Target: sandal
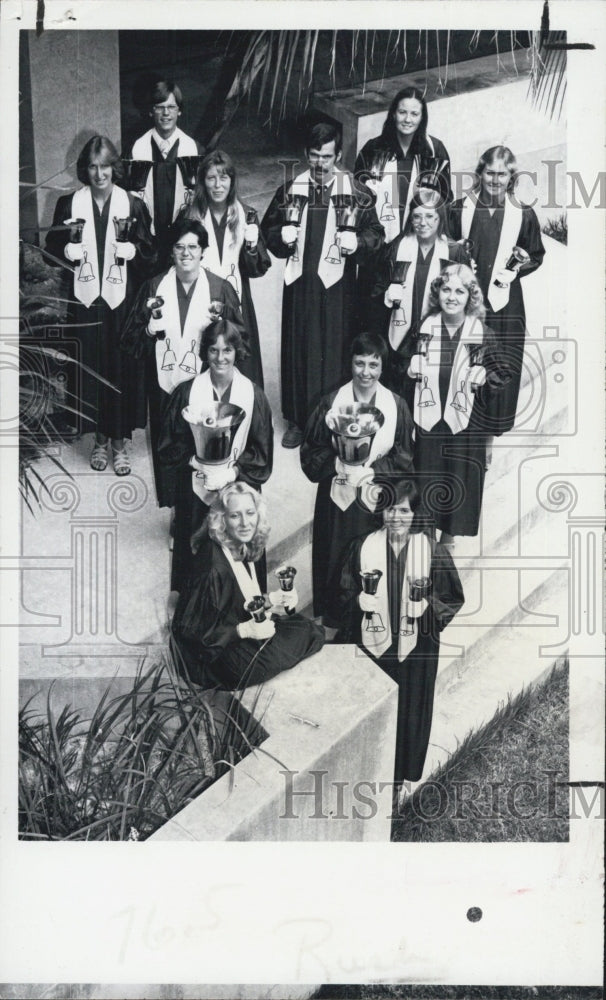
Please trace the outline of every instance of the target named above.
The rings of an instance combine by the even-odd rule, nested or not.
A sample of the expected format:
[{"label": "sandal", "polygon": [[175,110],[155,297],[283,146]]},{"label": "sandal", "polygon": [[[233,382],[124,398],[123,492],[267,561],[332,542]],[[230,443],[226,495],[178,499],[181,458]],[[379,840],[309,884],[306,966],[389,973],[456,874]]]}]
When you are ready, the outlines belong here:
[{"label": "sandal", "polygon": [[106,441],[104,444],[96,443],[95,444],[91,453],[90,462],[90,467],[95,471],[103,472],[107,468],[108,460],[108,444]]},{"label": "sandal", "polygon": [[131,474],[131,467],[126,448],[116,449],[112,444],[112,452],[114,471],[117,476],[125,476]]}]

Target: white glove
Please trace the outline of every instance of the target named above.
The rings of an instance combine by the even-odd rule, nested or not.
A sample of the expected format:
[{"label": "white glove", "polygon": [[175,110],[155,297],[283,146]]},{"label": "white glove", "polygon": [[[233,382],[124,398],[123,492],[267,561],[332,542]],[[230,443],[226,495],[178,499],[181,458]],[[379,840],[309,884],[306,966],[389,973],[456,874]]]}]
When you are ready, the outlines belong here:
[{"label": "white glove", "polygon": [[82,260],[84,248],[82,243],[76,243],[68,242],[65,247],[64,252],[65,258],[71,262],[78,262]]},{"label": "white glove", "polygon": [[486,368],[481,365],[474,365],[469,368],[468,383],[469,385],[482,386],[486,381],[487,375]]},{"label": "white glove", "polygon": [[116,257],[123,260],[128,261],[132,260],[136,254],[137,250],[135,245],[131,242],[127,241],[114,244]]},{"label": "white glove", "polygon": [[338,241],[342,252],[346,254],[354,254],[358,248],[358,241],[356,233],[348,230],[338,232]]},{"label": "white glove", "polygon": [[367,469],[365,466],[355,466],[344,463],[338,456],[335,460],[335,468],[337,473],[340,478],[346,478],[348,485],[357,488],[363,479],[372,474],[372,470]]},{"label": "white glove", "polygon": [[426,610],[428,603],[426,599],[422,598],[420,601],[414,601],[408,600],[406,610],[408,617],[416,619],[420,618]]},{"label": "white glove", "polygon": [[379,601],[376,595],[371,595],[364,592],[361,592],[358,599],[360,608],[363,612],[372,613],[378,612],[379,606]]},{"label": "white glove", "polygon": [[289,246],[296,242],[298,237],[298,229],[293,225],[284,225],[281,230],[281,237],[284,243]]},{"label": "white glove", "polygon": [[259,227],[255,224],[247,224],[244,229],[244,240],[248,243],[252,243],[254,248],[257,245],[259,236]]},{"label": "white glove", "polygon": [[401,301],[403,297],[403,287],[401,284],[391,283],[387,289],[384,296],[384,303],[387,308],[393,308],[394,301]]},{"label": "white glove", "polygon": [[507,269],[503,269],[497,273],[494,280],[499,282],[505,285],[510,285],[514,281],[517,276],[516,272]]},{"label": "white glove", "polygon": [[263,641],[272,637],[275,633],[275,624],[270,618],[260,623],[255,622],[253,618],[242,623],[238,624],[237,631],[241,639],[252,639],[258,641]]},{"label": "white glove", "polygon": [[159,332],[165,329],[165,322],[164,318],[156,319],[152,316],[151,316],[148,323],[147,331],[150,336],[155,336]]},{"label": "white glove", "polygon": [[210,491],[219,491],[229,484],[235,481],[237,477],[237,471],[234,465],[218,466],[216,472],[213,468],[212,472],[205,471],[204,484],[206,489]]},{"label": "white glove", "polygon": [[408,375],[413,378],[418,378],[422,377],[426,360],[425,356],[418,354],[416,354],[411,357],[408,371]]},{"label": "white glove", "polygon": [[283,607],[292,611],[298,605],[298,594],[295,587],[290,591],[283,591],[280,589],[273,591],[268,594],[268,598],[271,604],[276,607]]}]

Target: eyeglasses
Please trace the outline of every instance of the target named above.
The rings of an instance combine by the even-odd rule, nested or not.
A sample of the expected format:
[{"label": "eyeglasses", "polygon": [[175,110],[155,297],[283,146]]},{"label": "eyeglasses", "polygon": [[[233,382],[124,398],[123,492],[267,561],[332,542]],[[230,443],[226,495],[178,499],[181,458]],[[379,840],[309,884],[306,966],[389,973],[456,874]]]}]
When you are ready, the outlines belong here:
[{"label": "eyeglasses", "polygon": [[178,111],[179,107],[176,105],[164,105],[158,104],[153,106],[153,111],[157,113],[169,112]]},{"label": "eyeglasses", "polygon": [[176,244],[173,248],[176,253],[180,256],[182,256],[187,253],[193,256],[197,253],[202,251],[198,244],[182,245],[184,244]]}]

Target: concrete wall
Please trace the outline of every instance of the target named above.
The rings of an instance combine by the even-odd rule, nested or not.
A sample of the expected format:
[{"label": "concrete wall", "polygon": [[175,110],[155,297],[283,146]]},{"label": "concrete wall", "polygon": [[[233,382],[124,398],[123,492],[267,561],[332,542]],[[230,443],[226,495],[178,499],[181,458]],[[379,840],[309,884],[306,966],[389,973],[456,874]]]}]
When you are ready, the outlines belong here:
[{"label": "concrete wall", "polygon": [[85,142],[95,134],[107,135],[119,150],[121,143],[120,120],[120,86],[117,31],[57,31],[46,31],[39,37],[32,31],[28,33],[31,86],[35,173],[37,183],[45,182],[37,194],[40,227],[51,225],[55,202],[60,194],[71,190],[77,185],[75,161]]}]

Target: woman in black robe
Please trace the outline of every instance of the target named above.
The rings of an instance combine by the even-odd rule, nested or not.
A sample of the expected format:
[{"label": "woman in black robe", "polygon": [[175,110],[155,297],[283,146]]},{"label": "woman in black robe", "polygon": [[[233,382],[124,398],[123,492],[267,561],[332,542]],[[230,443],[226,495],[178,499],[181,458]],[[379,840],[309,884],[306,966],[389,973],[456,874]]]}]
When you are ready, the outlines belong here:
[{"label": "woman in black robe", "polygon": [[[121,345],[124,352],[146,364],[146,381],[149,404],[150,441],[157,499],[159,506],[175,506],[175,472],[159,461],[158,444],[164,409],[170,395],[177,385],[192,378],[202,370],[202,362],[199,354],[202,331],[218,318],[213,310],[220,303],[223,317],[239,329],[245,343],[246,339],[237,295],[231,285],[220,277],[202,267],[201,262],[208,238],[205,230],[198,221],[180,219],[170,228],[169,241],[173,266],[145,282],[138,292],[122,333]],[[163,300],[162,305],[152,313],[151,304],[159,295]],[[167,361],[167,351],[172,351],[173,361]]]},{"label": "woman in black robe", "polygon": [[[466,250],[448,237],[446,208],[439,193],[421,187],[411,200],[409,213],[401,234],[378,253],[371,305],[372,310],[371,329],[385,338],[390,345],[385,384],[403,396],[411,409],[413,404],[413,385],[406,375],[415,340],[421,321],[426,315],[431,282],[449,262],[470,264]],[[404,281],[399,280],[405,269]]]},{"label": "woman in black robe", "polygon": [[263,276],[272,264],[256,220],[256,212],[237,198],[237,178],[233,161],[224,151],[216,150],[206,156],[199,167],[197,184],[191,203],[184,213],[186,217],[200,221],[208,233],[208,246],[204,255],[204,266],[230,283],[239,297],[249,346],[250,354],[240,365],[242,372],[260,387],[264,386],[259,330],[250,288],[250,279]]},{"label": "woman in black robe", "polygon": [[[362,148],[357,157],[354,172],[357,179],[368,186],[376,197],[375,210],[385,232],[385,243],[388,247],[401,233],[409,213],[410,203],[420,184],[430,185],[436,189],[443,204],[451,199],[449,154],[441,140],[428,134],[428,111],[425,96],[418,88],[409,86],[400,90],[392,100],[380,135],[369,140]],[[369,300],[373,283],[372,271],[363,266],[359,276],[359,290],[363,324],[368,325],[371,307]]]},{"label": "woman in black robe", "polygon": [[413,412],[415,431],[414,465],[422,493],[424,505],[441,531],[441,542],[452,545],[454,535],[476,535],[478,531],[486,466],[486,450],[498,397],[510,376],[506,362],[500,355],[495,336],[483,322],[485,311],[480,287],[471,269],[465,265],[451,263],[432,283],[429,301],[429,314],[420,327],[409,367],[409,376],[416,381]]},{"label": "woman in black robe", "polygon": [[[344,555],[351,540],[377,526],[381,519],[375,508],[380,483],[392,482],[411,471],[413,446],[412,438],[413,426],[411,416],[405,401],[379,383],[387,352],[385,341],[373,334],[361,334],[352,342],[351,353],[352,380],[340,389],[323,398],[306,425],[300,456],[302,468],[309,480],[318,484],[314,513],[312,555],[314,616],[322,616],[324,626],[333,629],[340,626],[339,575]],[[383,413],[385,420],[374,441],[368,458],[364,465],[354,466],[341,462],[332,443],[332,436],[326,422],[328,411],[357,402],[375,406]],[[347,480],[347,484],[338,484],[343,475]]]},{"label": "woman in black robe", "polygon": [[262,682],[295,665],[321,648],[325,639],[320,627],[295,612],[297,597],[296,591],[285,592],[278,590],[268,595],[269,604],[287,612],[282,618],[274,616],[257,623],[245,609],[245,604],[266,591],[264,550],[269,533],[263,497],[244,483],[240,482],[227,486],[220,492],[210,508],[207,531],[194,558],[194,570],[188,586],[181,593],[172,623],[172,631],[180,653],[179,664],[193,682],[205,687],[242,688]]},{"label": "woman in black robe", "polygon": [[[463,606],[464,596],[459,576],[447,548],[434,542],[418,530],[417,520],[420,498],[414,482],[402,480],[395,487],[383,512],[383,526],[376,531],[352,542],[344,560],[340,577],[340,595],[343,622],[337,641],[358,643],[399,686],[394,781],[397,791],[404,781],[418,781],[422,776],[431,730],[435,681],[439,655],[439,634]],[[363,591],[362,572],[372,572],[380,572],[374,597]],[[411,583],[419,588],[414,592]]]},{"label": "woman in black robe", "polygon": [[[131,471],[125,444],[135,430],[146,425],[145,375],[143,362],[126,355],[120,348],[121,332],[138,287],[153,265],[154,257],[148,212],[142,201],[116,185],[122,179],[122,167],[116,149],[108,138],[94,135],[84,146],[77,160],[77,176],[84,186],[75,193],[58,198],[52,228],[48,233],[46,247],[55,257],[68,260],[75,265],[67,321],[74,326],[69,335],[75,340],[75,359],[101,377],[97,379],[83,367],[73,366],[74,380],[68,386],[84,416],[91,418],[96,435],[91,457],[91,468],[103,472],[107,466],[110,441],[115,474],[126,475]],[[128,242],[117,243],[113,219],[133,219]],[[71,242],[72,229],[62,224],[76,218],[82,220],[81,242]]]},{"label": "woman in black robe", "polygon": [[[481,156],[476,169],[477,181],[473,192],[453,203],[450,209],[450,229],[454,239],[467,238],[473,242],[472,254],[477,266],[476,275],[486,303],[486,322],[494,331],[511,373],[509,384],[501,394],[494,414],[493,435],[511,430],[514,425],[523,364],[526,321],[521,279],[540,267],[545,253],[538,219],[532,207],[518,204],[514,194],[517,177],[517,164],[513,153],[505,146],[496,146],[489,149]],[[516,272],[506,267],[514,245],[526,252],[528,258]],[[498,288],[494,281],[500,281],[504,288]]]},{"label": "woman in black robe", "polygon": [[[206,328],[203,334],[200,351],[205,367],[203,373],[175,388],[165,406],[158,446],[159,460],[176,473],[174,543],[170,589],[180,592],[188,583],[193,568],[191,540],[199,531],[207,517],[210,505],[220,489],[237,479],[258,490],[270,477],[273,465],[273,431],[271,409],[263,391],[239,372],[234,362],[243,354],[242,340],[239,330],[228,321],[222,320]],[[231,403],[244,411],[244,418],[236,429],[227,461],[222,464],[205,463],[198,458],[191,426],[182,413],[186,407],[193,418],[212,414],[214,403]]]}]

